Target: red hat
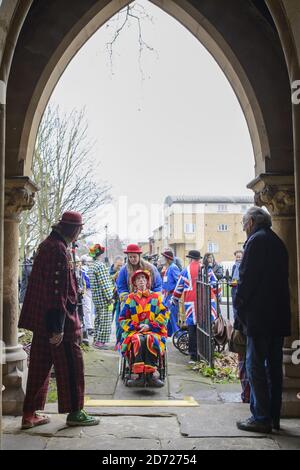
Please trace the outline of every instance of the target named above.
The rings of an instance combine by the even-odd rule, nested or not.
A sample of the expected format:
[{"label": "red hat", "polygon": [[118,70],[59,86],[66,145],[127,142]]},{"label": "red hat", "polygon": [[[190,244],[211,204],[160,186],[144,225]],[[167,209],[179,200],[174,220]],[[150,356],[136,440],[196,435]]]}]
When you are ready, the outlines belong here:
[{"label": "red hat", "polygon": [[166,250],[162,253],[162,257],[163,256],[166,258],[170,260],[174,260],[174,255],[172,251],[170,250]]},{"label": "red hat", "polygon": [[80,213],[79,212],[71,211],[67,211],[63,213],[61,218],[59,222],[65,224],[73,225],[77,225],[79,226],[83,225],[82,217]]},{"label": "red hat", "polygon": [[128,245],[126,250],[124,250],[124,253],[128,254],[129,253],[134,253],[141,254],[142,252],[142,251],[138,245],[136,244],[130,244]]},{"label": "red hat", "polygon": [[149,271],[143,270],[138,270],[134,272],[131,277],[131,283],[134,284],[135,278],[139,275],[143,274],[147,279],[147,283],[149,286],[150,280],[150,275]]}]

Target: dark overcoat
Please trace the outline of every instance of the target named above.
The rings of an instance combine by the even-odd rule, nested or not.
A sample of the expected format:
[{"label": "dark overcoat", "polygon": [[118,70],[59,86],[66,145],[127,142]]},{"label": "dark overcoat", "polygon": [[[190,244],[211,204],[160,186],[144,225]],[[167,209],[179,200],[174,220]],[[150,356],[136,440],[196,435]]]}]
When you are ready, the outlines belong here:
[{"label": "dark overcoat", "polygon": [[53,230],[49,236],[40,244],[34,261],[19,321],[19,327],[30,330],[42,336],[48,336],[54,333],[64,332],[65,339],[72,339],[80,335],[80,322],[78,316],[76,307],[77,301],[77,291],[76,280],[73,271],[71,270],[70,257],[67,247],[67,243],[59,233]]},{"label": "dark overcoat", "polygon": [[288,258],[287,250],[281,239],[269,228],[259,228],[249,236],[245,244],[245,249],[239,272],[240,277],[237,288],[235,304],[237,311],[237,319],[246,327],[247,335],[253,337],[261,336],[268,337],[289,336],[291,333],[291,325],[290,296],[288,279],[289,275]]}]

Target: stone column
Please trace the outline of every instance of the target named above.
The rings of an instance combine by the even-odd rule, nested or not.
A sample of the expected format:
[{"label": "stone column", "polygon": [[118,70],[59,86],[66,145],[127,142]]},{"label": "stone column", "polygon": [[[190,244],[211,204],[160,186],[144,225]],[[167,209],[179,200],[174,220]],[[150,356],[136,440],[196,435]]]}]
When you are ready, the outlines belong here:
[{"label": "stone column", "polygon": [[1,78],[0,74],[0,425],[1,427],[2,411],[2,365],[4,360],[3,341],[3,315],[2,311],[3,301],[2,303],[3,295],[3,263],[4,231],[3,227],[4,213],[4,184],[5,162],[5,118],[6,104],[5,106],[6,98],[6,86],[5,82]]},{"label": "stone column", "polygon": [[300,339],[299,326],[298,291],[297,260],[297,248],[296,225],[295,202],[295,184],[293,175],[275,174],[262,174],[247,185],[255,192],[255,204],[259,206],[265,206],[268,210],[272,217],[272,228],[282,240],[285,244],[289,254],[289,279],[292,317],[292,332],[291,337],[286,338],[284,348],[284,385],[282,414],[285,416],[300,416],[300,402],[296,397],[296,392],[300,390],[300,366],[292,364],[292,355],[294,351],[292,348],[293,341]]},{"label": "stone column", "polygon": [[5,363],[3,367],[3,383],[5,387],[3,394],[3,414],[17,415],[22,414],[22,409],[25,392],[27,373],[27,356],[21,345],[18,344],[18,321],[19,313],[18,290],[19,256],[19,219],[20,215],[23,210],[30,210],[34,204],[34,195],[38,188],[32,183],[28,177],[14,177],[6,179],[5,184],[4,242],[4,267],[3,290],[3,338],[5,345]]}]

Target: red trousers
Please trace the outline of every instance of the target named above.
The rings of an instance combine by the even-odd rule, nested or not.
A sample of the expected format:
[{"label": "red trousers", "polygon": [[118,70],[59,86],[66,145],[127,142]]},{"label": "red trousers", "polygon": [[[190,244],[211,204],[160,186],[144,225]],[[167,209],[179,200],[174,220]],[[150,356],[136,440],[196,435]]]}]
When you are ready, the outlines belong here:
[{"label": "red trousers", "polygon": [[78,340],[67,341],[63,340],[59,346],[50,345],[48,337],[41,337],[36,334],[34,334],[31,346],[28,377],[25,401],[23,407],[23,412],[33,412],[37,410],[43,410],[45,405],[52,365],[54,365],[57,386],[58,398],[58,409],[59,413],[68,413],[82,409],[84,404],[84,369],[82,353],[79,344]]}]

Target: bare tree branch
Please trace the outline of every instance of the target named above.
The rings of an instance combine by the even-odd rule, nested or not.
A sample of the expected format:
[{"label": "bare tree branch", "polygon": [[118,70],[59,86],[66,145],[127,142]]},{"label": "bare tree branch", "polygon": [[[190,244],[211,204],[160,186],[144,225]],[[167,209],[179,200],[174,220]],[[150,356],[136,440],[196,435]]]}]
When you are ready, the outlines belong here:
[{"label": "bare tree branch", "polygon": [[136,2],[134,2],[124,8],[107,23],[106,27],[109,28],[113,25],[116,24],[115,30],[110,41],[106,43],[106,47],[108,52],[110,63],[111,71],[113,75],[113,49],[126,25],[130,27],[130,19],[132,19],[137,26],[137,39],[139,50],[139,67],[142,79],[143,81],[145,78],[144,73],[142,67],[142,55],[145,49],[151,52],[156,52],[154,48],[145,41],[143,36],[142,29],[142,21],[145,20],[149,21],[153,23],[153,17],[146,11],[144,6]]},{"label": "bare tree branch", "polygon": [[57,222],[62,213],[67,210],[77,210],[83,214],[88,232],[93,234],[93,228],[89,227],[89,221],[91,224],[96,209],[111,201],[110,186],[106,183],[97,183],[93,180],[91,156],[91,152],[93,145],[87,138],[87,126],[84,116],[84,110],[78,111],[74,110],[68,115],[61,115],[58,107],[54,109],[47,107],[38,132],[33,161],[33,179],[41,189],[36,196],[36,203],[32,211],[24,213],[20,227],[22,254],[30,247],[30,251],[34,250],[37,246],[48,234],[53,224]]}]

